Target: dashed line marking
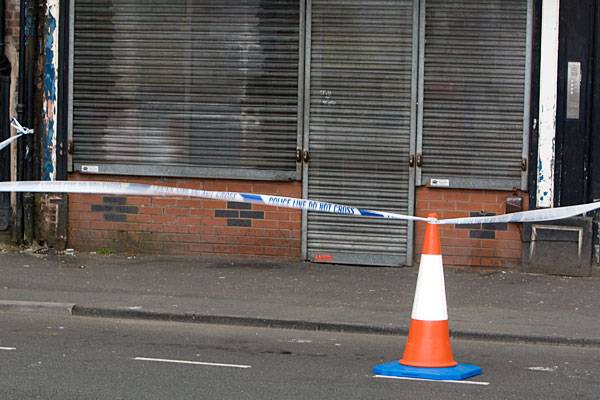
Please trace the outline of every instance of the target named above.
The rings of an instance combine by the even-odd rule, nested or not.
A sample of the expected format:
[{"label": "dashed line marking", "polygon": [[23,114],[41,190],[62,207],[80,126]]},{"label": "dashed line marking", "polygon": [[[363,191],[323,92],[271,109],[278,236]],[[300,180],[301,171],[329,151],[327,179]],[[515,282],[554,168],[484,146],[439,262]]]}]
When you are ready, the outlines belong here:
[{"label": "dashed line marking", "polygon": [[15,351],[16,349],[17,348],[11,347],[0,347],[0,351]]},{"label": "dashed line marking", "polygon": [[226,364],[222,363],[203,362],[195,361],[178,360],[166,359],[153,358],[141,357],[136,357],[132,360],[141,361],[169,363],[206,366],[219,367],[223,367],[234,368],[247,369],[252,367],[249,365]]}]

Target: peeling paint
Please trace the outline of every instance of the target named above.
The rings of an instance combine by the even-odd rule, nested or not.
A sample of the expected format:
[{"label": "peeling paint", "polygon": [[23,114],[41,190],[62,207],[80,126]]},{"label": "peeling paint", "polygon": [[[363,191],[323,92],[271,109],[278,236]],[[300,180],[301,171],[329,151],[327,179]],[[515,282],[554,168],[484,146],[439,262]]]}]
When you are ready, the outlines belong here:
[{"label": "peeling paint", "polygon": [[540,76],[540,94],[539,131],[537,173],[537,207],[552,207],[554,203],[554,185],[555,151],[556,120],[557,98],[559,27],[559,0],[544,0],[542,6],[541,51]]},{"label": "peeling paint", "polygon": [[45,34],[45,45],[43,75],[43,90],[44,102],[43,107],[44,117],[43,121],[44,135],[42,135],[43,160],[42,165],[42,176],[43,180],[55,180],[56,152],[56,136],[58,84],[57,80],[58,62],[58,21],[55,15],[55,10],[58,11],[58,4],[48,4],[47,15],[47,22]]}]

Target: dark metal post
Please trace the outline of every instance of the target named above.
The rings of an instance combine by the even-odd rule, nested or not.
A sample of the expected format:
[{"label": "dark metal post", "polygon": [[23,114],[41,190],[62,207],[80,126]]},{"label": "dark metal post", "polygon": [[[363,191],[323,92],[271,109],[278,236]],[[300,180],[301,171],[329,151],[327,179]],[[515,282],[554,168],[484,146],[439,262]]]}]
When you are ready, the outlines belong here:
[{"label": "dark metal post", "polygon": [[[9,112],[10,114],[10,80],[11,66],[9,61],[5,55],[5,29],[6,5],[4,0],[0,0],[0,142],[10,137]],[[12,214],[9,194],[5,193],[0,194],[0,231],[6,231],[11,227]],[[10,180],[10,149],[5,149],[0,154],[0,181]]]},{"label": "dark metal post", "polygon": [[[26,127],[34,128],[33,107],[34,76],[35,66],[35,39],[37,18],[34,9],[35,0],[20,0],[19,72],[19,76],[17,113],[19,121]],[[34,238],[34,197],[30,192],[17,197],[17,212],[16,237],[18,242],[32,243]],[[22,138],[18,143],[17,180],[35,180],[33,172],[34,137],[29,135]]]}]

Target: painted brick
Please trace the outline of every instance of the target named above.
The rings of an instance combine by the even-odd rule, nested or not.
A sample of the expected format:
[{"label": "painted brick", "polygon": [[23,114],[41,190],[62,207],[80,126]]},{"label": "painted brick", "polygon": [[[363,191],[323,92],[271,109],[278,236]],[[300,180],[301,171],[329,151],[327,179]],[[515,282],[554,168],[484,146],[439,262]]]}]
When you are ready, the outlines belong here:
[{"label": "painted brick", "polygon": [[108,213],[110,214],[104,214],[104,217],[105,221],[119,222],[123,222],[127,221],[127,216],[123,214],[112,214]]},{"label": "painted brick", "polygon": [[239,211],[235,210],[215,210],[215,217],[220,218],[239,218],[240,215]]},{"label": "painted brick", "polygon": [[481,239],[495,239],[496,237],[495,233],[494,231],[484,230],[473,230],[469,232],[470,238]]},{"label": "painted brick", "polygon": [[132,214],[137,214],[138,212],[138,207],[134,206],[115,206],[114,208],[117,213]]},{"label": "painted brick", "polygon": [[252,204],[248,203],[234,202],[227,202],[227,208],[230,209],[246,210],[250,210],[252,208]]},{"label": "painted brick", "polygon": [[114,207],[111,205],[105,205],[103,204],[99,205],[95,204],[91,206],[91,211],[94,212],[110,212],[114,211]]},{"label": "painted brick", "polygon": [[110,197],[106,196],[102,198],[103,203],[111,204],[115,204],[124,205],[127,203],[127,198],[125,197]]},{"label": "painted brick", "polygon": [[484,224],[482,228],[482,229],[486,230],[503,231],[507,231],[508,229],[508,224],[504,223],[497,223],[493,224]]},{"label": "painted brick", "polygon": [[248,219],[228,219],[227,222],[228,222],[228,226],[249,227],[252,226],[252,221]]},{"label": "painted brick", "polygon": [[455,227],[457,229],[462,229],[477,230],[482,229],[482,225],[480,224],[456,224]]},{"label": "painted brick", "polygon": [[257,219],[264,219],[264,212],[262,211],[240,211],[240,218]]}]

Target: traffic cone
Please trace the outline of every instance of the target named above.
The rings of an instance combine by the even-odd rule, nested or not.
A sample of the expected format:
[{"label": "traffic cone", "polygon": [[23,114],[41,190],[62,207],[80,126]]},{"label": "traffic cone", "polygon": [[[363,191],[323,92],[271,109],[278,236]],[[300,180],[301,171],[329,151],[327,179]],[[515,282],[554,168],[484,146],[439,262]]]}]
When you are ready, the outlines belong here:
[{"label": "traffic cone", "polygon": [[[438,224],[428,224],[426,228],[424,241],[408,337],[403,356],[401,360],[375,366],[373,371],[376,375],[441,380],[462,380],[482,373],[481,368],[473,365],[465,364],[459,364],[453,359],[450,340],[442,259]],[[438,219],[436,213],[427,216]]]}]

